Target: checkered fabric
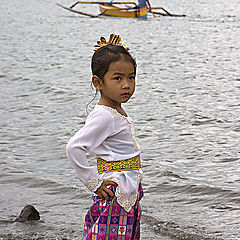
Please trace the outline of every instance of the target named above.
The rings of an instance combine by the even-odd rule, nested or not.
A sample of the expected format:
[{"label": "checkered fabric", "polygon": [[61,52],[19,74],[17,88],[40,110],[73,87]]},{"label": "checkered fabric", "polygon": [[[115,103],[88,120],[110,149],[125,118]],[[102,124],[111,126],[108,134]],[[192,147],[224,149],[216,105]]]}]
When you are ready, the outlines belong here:
[{"label": "checkered fabric", "polygon": [[106,172],[123,171],[134,170],[138,170],[141,168],[140,159],[140,155],[139,155],[129,159],[117,161],[107,161],[100,158],[97,159],[97,161],[98,173],[101,174]]},{"label": "checkered fabric", "polygon": [[[83,240],[140,240],[140,226],[141,208],[139,202],[143,196],[143,193],[141,183],[140,183],[138,192],[138,196],[136,204],[132,208],[128,213],[123,207],[121,207],[117,202],[116,196],[108,201],[102,200],[97,196],[93,196],[93,204],[90,208],[86,215],[85,219],[84,226]],[[115,193],[116,187],[111,186],[112,191]]]}]

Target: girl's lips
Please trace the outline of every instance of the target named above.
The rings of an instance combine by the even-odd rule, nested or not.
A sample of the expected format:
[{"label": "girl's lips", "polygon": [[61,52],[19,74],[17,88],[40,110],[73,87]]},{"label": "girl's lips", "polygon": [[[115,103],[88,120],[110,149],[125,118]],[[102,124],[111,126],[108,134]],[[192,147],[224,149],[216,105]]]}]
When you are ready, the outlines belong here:
[{"label": "girl's lips", "polygon": [[127,96],[131,95],[127,92],[125,93],[120,94],[123,96]]}]

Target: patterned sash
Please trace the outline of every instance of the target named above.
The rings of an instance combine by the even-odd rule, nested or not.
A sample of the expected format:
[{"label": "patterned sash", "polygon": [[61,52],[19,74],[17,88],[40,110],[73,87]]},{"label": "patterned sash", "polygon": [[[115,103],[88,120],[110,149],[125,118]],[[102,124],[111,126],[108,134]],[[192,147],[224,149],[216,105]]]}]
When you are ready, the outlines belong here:
[{"label": "patterned sash", "polygon": [[132,158],[124,160],[116,161],[107,161],[100,158],[97,159],[97,161],[98,173],[100,174],[108,172],[121,171],[135,170],[139,170],[141,168],[140,159],[140,155],[139,155]]}]

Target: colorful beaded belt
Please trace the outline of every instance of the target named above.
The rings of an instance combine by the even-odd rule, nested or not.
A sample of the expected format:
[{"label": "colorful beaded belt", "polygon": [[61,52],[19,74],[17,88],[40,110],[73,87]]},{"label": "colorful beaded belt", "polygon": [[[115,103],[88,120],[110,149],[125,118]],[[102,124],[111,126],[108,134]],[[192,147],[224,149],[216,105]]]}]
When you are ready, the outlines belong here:
[{"label": "colorful beaded belt", "polygon": [[140,159],[140,155],[139,155],[132,158],[124,160],[116,161],[107,161],[100,158],[97,159],[97,161],[98,173],[100,174],[108,172],[121,171],[135,170],[139,170],[141,168]]}]

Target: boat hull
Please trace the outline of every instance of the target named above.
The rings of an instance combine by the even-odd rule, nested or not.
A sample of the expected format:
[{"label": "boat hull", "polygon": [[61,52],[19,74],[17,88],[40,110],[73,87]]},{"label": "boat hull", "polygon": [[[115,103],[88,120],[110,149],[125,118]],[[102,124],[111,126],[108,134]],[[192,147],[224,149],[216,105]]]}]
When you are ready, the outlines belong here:
[{"label": "boat hull", "polygon": [[121,9],[113,5],[101,5],[100,3],[99,7],[100,7],[101,14],[107,16],[117,17],[134,18],[147,18],[147,6],[143,8],[139,8],[133,9],[135,8],[125,9]]}]

